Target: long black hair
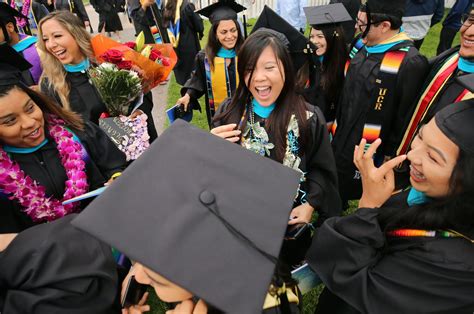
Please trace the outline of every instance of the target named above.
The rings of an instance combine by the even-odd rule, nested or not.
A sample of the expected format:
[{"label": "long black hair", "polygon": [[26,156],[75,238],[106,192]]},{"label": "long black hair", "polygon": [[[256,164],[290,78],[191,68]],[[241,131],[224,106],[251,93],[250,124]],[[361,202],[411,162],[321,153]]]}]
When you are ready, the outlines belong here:
[{"label": "long black hair", "polygon": [[176,15],[176,12],[178,0],[167,0],[166,3],[164,10],[163,17],[163,22],[162,22],[164,27],[168,27],[170,23],[174,23]]},{"label": "long black hair", "polygon": [[471,232],[474,228],[474,157],[461,150],[459,156],[450,178],[448,195],[442,198],[436,199],[431,202],[418,206],[411,207],[403,210],[397,209],[384,209],[380,211],[378,218],[381,227],[387,231],[399,228],[409,228],[441,230],[451,229],[460,232]]},{"label": "long black hair", "polygon": [[[217,37],[217,29],[221,21],[218,21],[211,25],[209,32],[208,39],[205,49],[205,53],[212,67],[214,67],[214,59],[216,56],[218,51],[222,46]],[[237,54],[244,41],[242,32],[239,24],[237,20],[232,20],[235,24],[238,34],[237,40],[234,48]]]},{"label": "long black hair", "polygon": [[321,27],[320,29],[315,28],[322,31],[326,41],[326,53],[324,54],[323,69],[320,83],[327,99],[333,103],[337,103],[342,87],[344,80],[344,70],[348,55],[344,32],[341,26],[336,27],[333,26],[329,27]]},{"label": "long black hair", "polygon": [[[281,63],[285,77],[284,85],[279,96],[276,101],[276,106],[267,121],[265,127],[273,141],[276,160],[282,162],[285,154],[286,146],[286,137],[288,125],[292,114],[296,116],[298,123],[300,134],[300,154],[304,153],[304,147],[307,141],[307,130],[306,105],[303,98],[296,93],[296,88],[295,73],[290,55],[283,43],[272,33],[263,30],[259,30],[249,36],[240,49],[238,56],[238,63],[239,85],[225,112],[214,117],[214,121],[222,124],[233,123],[238,123],[248,103],[251,101],[252,95],[246,83],[245,79],[248,74],[248,82],[250,83],[258,60],[263,50],[268,47],[271,47],[277,59]],[[245,129],[246,120],[241,128]]]}]

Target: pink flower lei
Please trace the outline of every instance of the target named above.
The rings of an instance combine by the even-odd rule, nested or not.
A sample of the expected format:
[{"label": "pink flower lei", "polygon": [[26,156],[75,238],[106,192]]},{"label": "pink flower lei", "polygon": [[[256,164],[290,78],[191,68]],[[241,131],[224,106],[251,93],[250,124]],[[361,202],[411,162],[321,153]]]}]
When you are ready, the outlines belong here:
[{"label": "pink flower lei", "polygon": [[[27,17],[29,13],[31,4],[31,0],[23,0],[23,3],[21,13],[22,14]],[[27,19],[21,18],[16,18],[18,27],[22,28],[25,27],[28,21]],[[15,2],[16,1],[12,0],[10,4],[10,6],[16,10]]]},{"label": "pink flower lei", "polygon": [[[36,222],[43,221],[52,221],[68,214],[76,210],[78,203],[71,203],[66,205],[62,205],[62,201],[50,197],[46,197],[45,192],[45,188],[25,174],[20,168],[18,164],[11,160],[7,154],[0,145],[0,188],[5,194],[10,195],[11,200],[16,199],[21,206],[24,207],[24,211]],[[82,159],[82,145],[74,140],[72,133],[65,128],[63,120],[53,116],[47,116],[49,133],[57,145],[61,162],[65,169],[68,178],[65,184],[65,190],[63,199],[66,200],[84,194],[88,189],[87,176],[85,172],[85,163]]]}]

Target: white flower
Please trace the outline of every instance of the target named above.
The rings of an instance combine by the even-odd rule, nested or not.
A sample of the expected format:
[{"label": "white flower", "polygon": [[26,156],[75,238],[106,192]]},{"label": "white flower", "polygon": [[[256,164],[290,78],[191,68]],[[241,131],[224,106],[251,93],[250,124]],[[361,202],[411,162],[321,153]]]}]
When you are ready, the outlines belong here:
[{"label": "white flower", "polygon": [[111,63],[105,62],[99,65],[99,69],[108,70],[118,70],[116,66],[117,65],[115,65]]}]

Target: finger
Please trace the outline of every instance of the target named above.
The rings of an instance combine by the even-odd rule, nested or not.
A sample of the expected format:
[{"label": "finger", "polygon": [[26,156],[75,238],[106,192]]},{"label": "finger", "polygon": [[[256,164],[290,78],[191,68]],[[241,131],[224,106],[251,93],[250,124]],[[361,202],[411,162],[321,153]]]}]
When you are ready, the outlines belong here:
[{"label": "finger", "polygon": [[364,155],[364,159],[372,159],[377,149],[380,145],[382,142],[380,138],[378,138],[371,144],[367,150]]},{"label": "finger", "polygon": [[357,151],[357,158],[359,161],[363,158],[364,154],[364,151],[366,143],[366,139],[362,138],[358,146]]},{"label": "finger", "polygon": [[139,305],[141,306],[145,304],[147,300],[149,293],[147,292],[146,291],[140,300],[138,304]]},{"label": "finger", "polygon": [[386,173],[391,170],[398,166],[398,165],[404,161],[407,157],[406,155],[400,155],[386,162],[380,167],[379,168],[382,173]]},{"label": "finger", "polygon": [[394,172],[393,170],[389,170],[385,175],[386,188],[389,188],[391,193],[394,190],[395,186],[395,177]]},{"label": "finger", "polygon": [[218,134],[220,133],[234,130],[237,125],[235,124],[227,124],[217,127],[214,128],[209,131],[213,134]]},{"label": "finger", "polygon": [[226,140],[231,142],[234,143],[238,142],[240,139],[240,137],[229,137],[231,138],[226,138]]},{"label": "finger", "polygon": [[292,217],[294,218],[288,221],[288,225],[292,225],[304,222],[302,218],[296,217]]},{"label": "finger", "polygon": [[359,160],[358,156],[359,152],[359,146],[357,145],[355,145],[354,149],[353,158],[353,162],[360,171],[359,164]]}]

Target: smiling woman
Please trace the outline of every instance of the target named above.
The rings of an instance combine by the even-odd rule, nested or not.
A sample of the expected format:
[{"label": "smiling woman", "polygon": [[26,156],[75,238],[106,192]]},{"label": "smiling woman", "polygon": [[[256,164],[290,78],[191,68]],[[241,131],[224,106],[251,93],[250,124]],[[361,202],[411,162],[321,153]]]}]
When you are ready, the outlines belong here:
[{"label": "smiling woman", "polygon": [[20,77],[19,72],[2,68],[0,72],[0,206],[0,233],[18,233],[36,224],[55,220],[85,207],[86,203],[75,203],[63,205],[62,201],[75,197],[100,187],[114,174],[123,170],[125,166],[125,157],[96,125],[89,123],[84,124],[77,114],[65,110],[51,102],[42,95],[28,88],[19,81]]},{"label": "smiling woman", "polygon": [[[293,62],[285,43],[291,45],[285,35],[269,29],[262,28],[251,34],[240,50],[238,71],[240,82],[234,96],[229,100],[223,103],[216,114],[212,133],[244,147],[258,154],[272,159],[299,172],[301,176],[301,181],[289,219],[288,225],[306,224],[312,222],[312,215],[315,210],[320,214],[315,224],[321,224],[327,217],[340,214],[340,203],[337,191],[336,170],[324,118],[320,110],[306,103],[302,97],[296,93]],[[311,239],[310,231],[296,239],[285,240],[281,251],[277,272],[289,275],[289,269],[301,262]],[[292,287],[294,283],[290,280],[286,282],[286,287]]]},{"label": "smiling woman", "polygon": [[177,100],[176,104],[182,104],[187,110],[188,104],[193,109],[202,110],[197,99],[205,95],[206,108],[207,119],[210,126],[215,113],[219,106],[226,98],[231,97],[234,93],[239,81],[237,71],[237,54],[244,40],[240,26],[237,20],[237,13],[245,9],[244,7],[233,1],[220,1],[209,6],[197,12],[208,17],[212,25],[209,31],[209,37],[205,49],[201,51],[196,55],[195,62],[195,69],[181,90],[182,97]]}]

